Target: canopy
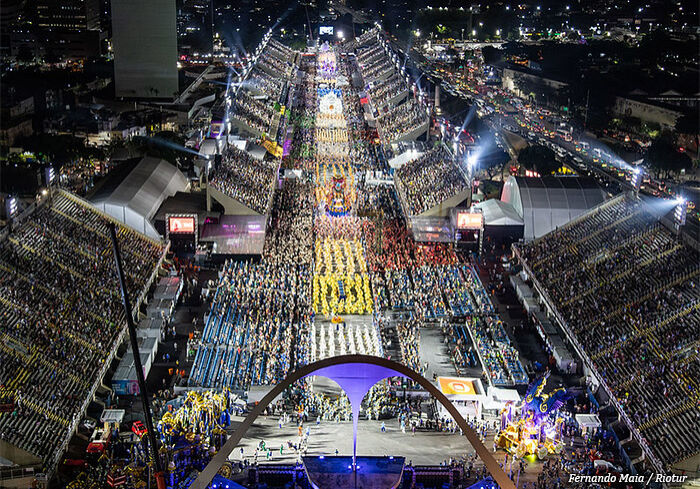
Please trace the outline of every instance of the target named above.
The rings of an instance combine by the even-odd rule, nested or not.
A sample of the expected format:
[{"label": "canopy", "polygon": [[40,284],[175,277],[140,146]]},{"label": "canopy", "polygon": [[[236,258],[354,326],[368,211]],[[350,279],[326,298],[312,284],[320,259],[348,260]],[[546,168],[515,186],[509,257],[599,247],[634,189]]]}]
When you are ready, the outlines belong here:
[{"label": "canopy", "polygon": [[484,216],[484,220],[485,226],[523,226],[524,223],[522,218],[516,211],[514,207],[510,204],[497,199],[490,199],[474,205],[475,208],[481,209]]},{"label": "canopy", "polygon": [[152,238],[157,239],[161,238],[152,224],[151,220],[165,199],[170,196],[188,189],[188,181],[178,168],[164,160],[152,157],[144,157],[123,164],[110,174],[90,198],[91,204],[123,223]]},{"label": "canopy", "polygon": [[581,428],[586,428],[588,429],[601,427],[601,422],[597,414],[576,414],[575,417],[576,421]]},{"label": "canopy", "polygon": [[605,194],[596,181],[590,178],[578,177],[519,177],[511,176],[507,180],[503,188],[501,200],[511,205],[524,223],[524,240],[536,239],[566,224],[575,218],[604,202]]}]

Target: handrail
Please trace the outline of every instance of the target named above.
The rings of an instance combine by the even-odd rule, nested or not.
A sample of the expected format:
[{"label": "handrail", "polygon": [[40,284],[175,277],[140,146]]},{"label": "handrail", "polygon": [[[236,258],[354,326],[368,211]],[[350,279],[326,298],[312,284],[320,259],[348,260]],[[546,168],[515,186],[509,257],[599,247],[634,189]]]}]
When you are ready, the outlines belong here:
[{"label": "handrail", "polygon": [[527,263],[523,259],[518,247],[514,242],[512,249],[526,273],[532,281],[535,288],[547,305],[579,356],[604,389],[610,400],[615,407],[619,415],[628,427],[630,432],[644,452],[658,473],[663,473],[663,465],[653,452],[636,427],[629,418],[627,414],[619,403],[616,397],[599,373],[597,369],[575,335],[570,329],[567,322],[563,318],[546,291],[539,281],[533,274]]}]

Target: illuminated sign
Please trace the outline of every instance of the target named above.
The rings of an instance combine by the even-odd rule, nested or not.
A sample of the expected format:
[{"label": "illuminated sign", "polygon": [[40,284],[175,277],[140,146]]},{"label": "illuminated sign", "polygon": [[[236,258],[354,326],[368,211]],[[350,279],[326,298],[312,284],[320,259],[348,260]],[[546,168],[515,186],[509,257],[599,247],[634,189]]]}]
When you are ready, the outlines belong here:
[{"label": "illuminated sign", "polygon": [[331,37],[334,33],[334,27],[332,26],[320,26],[319,29],[319,34],[322,35],[331,35]]},{"label": "illuminated sign", "polygon": [[442,393],[446,395],[469,395],[473,396],[477,395],[474,384],[471,380],[463,378],[442,377],[438,377],[439,386]]},{"label": "illuminated sign", "polygon": [[481,229],[483,226],[483,214],[479,213],[461,212],[457,214],[457,229]]},{"label": "illuminated sign", "polygon": [[169,225],[169,232],[175,234],[191,234],[195,232],[195,221],[194,217],[170,217],[168,225]]}]

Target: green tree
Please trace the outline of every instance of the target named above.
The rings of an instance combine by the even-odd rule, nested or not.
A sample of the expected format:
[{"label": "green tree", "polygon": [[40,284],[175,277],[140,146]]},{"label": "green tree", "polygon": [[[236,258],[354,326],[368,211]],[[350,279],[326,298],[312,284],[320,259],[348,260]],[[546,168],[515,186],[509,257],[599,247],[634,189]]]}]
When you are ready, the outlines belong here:
[{"label": "green tree", "polygon": [[518,154],[518,161],[521,166],[528,170],[535,171],[542,176],[550,175],[556,171],[560,166],[556,159],[554,152],[548,147],[541,145],[533,145],[525,148]]},{"label": "green tree", "polygon": [[645,156],[644,161],[646,165],[656,171],[658,176],[666,178],[672,175],[677,175],[682,169],[688,169],[692,166],[692,162],[686,154],[678,152],[673,144],[665,138],[658,138],[652,142]]},{"label": "green tree", "polygon": [[505,166],[510,160],[509,154],[502,150],[498,149],[497,150],[490,152],[479,159],[479,164],[480,168],[485,170],[490,178],[491,178]]},{"label": "green tree", "polygon": [[700,134],[700,121],[698,120],[699,114],[696,113],[692,114],[687,114],[682,116],[678,118],[675,125],[675,129],[679,134],[683,134],[692,135],[696,136]]}]

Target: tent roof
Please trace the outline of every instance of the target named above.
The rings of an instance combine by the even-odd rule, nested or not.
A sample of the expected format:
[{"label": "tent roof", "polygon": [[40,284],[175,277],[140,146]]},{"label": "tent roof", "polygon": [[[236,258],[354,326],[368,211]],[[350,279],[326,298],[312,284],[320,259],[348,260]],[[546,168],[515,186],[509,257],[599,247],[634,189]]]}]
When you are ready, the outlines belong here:
[{"label": "tent roof", "polygon": [[484,216],[484,223],[488,226],[523,226],[523,219],[518,214],[512,205],[497,199],[490,199],[474,205],[475,208],[481,209]]},{"label": "tent roof", "polygon": [[150,220],[165,199],[179,191],[185,191],[187,187],[187,179],[176,167],[164,160],[147,156],[139,160],[127,162],[114,172],[107,176],[107,180],[90,199],[93,203],[127,207],[145,219]]},{"label": "tent roof", "polygon": [[517,177],[511,176],[507,180],[503,188],[501,200],[511,205],[524,222],[524,236],[526,240],[540,237],[566,224],[580,215],[604,202],[605,194],[594,179],[581,177]]}]

